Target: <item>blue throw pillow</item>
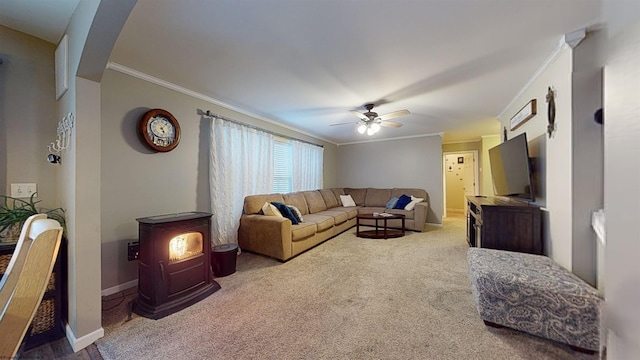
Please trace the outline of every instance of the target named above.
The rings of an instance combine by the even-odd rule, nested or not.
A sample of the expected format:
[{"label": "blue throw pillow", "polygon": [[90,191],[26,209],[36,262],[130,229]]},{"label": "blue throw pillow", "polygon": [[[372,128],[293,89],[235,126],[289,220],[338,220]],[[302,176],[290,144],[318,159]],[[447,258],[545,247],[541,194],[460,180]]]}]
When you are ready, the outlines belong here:
[{"label": "blue throw pillow", "polygon": [[394,209],[404,209],[411,201],[411,197],[404,194],[398,199],[398,201],[395,206]]},{"label": "blue throw pillow", "polygon": [[288,207],[288,206],[282,203],[278,202],[271,202],[281,213],[284,217],[288,218],[293,223],[291,224],[296,225],[299,223],[295,216],[294,216],[292,212]]},{"label": "blue throw pillow", "polygon": [[396,205],[399,199],[396,197],[392,197],[386,205],[386,209],[393,209]]}]

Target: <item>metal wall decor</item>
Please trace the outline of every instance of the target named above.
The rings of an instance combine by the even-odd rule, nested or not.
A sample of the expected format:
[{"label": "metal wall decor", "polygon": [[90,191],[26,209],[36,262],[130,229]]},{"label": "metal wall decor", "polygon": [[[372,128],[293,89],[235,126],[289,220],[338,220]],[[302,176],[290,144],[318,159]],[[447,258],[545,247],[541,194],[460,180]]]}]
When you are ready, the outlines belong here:
[{"label": "metal wall decor", "polygon": [[546,101],[548,104],[547,111],[548,123],[547,128],[547,132],[550,139],[555,129],[555,118],[556,112],[555,97],[553,89],[549,85],[548,92],[546,96]]}]

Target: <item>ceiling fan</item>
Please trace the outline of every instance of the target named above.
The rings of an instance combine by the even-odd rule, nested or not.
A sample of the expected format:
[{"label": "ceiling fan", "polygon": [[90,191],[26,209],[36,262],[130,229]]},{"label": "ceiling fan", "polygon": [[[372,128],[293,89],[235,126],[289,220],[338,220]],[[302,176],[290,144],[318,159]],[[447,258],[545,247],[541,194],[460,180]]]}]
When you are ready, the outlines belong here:
[{"label": "ceiling fan", "polygon": [[[363,113],[353,110],[350,111],[361,120],[356,123],[358,126],[357,130],[360,134],[364,134],[365,132],[370,136],[374,134],[380,130],[381,126],[388,127],[393,127],[397,128],[403,126],[403,124],[398,122],[388,121],[391,119],[410,114],[410,112],[405,109],[396,111],[382,115],[378,115],[378,113],[372,111],[374,104],[371,103],[364,106],[367,112]],[[331,126],[349,124],[353,124],[350,122],[346,123],[331,124]]]}]

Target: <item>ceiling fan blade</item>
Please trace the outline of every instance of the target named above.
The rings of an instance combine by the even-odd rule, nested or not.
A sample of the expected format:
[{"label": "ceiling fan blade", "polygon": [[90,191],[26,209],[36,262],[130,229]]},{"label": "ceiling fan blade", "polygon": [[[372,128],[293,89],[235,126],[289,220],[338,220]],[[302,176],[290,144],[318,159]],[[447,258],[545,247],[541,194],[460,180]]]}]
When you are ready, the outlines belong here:
[{"label": "ceiling fan blade", "polygon": [[398,122],[390,121],[382,121],[378,124],[381,126],[385,127],[389,127],[398,128],[403,126],[403,124]]},{"label": "ceiling fan blade", "polygon": [[330,124],[329,126],[347,125],[357,124],[357,122],[346,122],[344,123],[338,123]]},{"label": "ceiling fan blade", "polygon": [[351,112],[359,118],[363,120],[367,121],[370,119],[367,116],[362,113],[359,112],[354,110],[350,110]]},{"label": "ceiling fan blade", "polygon": [[411,113],[407,110],[405,108],[404,110],[400,110],[396,111],[380,116],[379,115],[379,119],[383,121],[395,118],[406,115],[410,114]]}]

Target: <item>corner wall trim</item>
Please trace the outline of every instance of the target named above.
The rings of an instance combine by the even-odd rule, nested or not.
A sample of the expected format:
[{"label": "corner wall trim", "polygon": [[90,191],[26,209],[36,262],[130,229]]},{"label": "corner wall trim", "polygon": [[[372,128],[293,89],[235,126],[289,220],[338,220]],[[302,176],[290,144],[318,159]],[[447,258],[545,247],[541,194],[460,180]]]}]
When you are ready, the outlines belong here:
[{"label": "corner wall trim", "polygon": [[76,338],[75,335],[69,325],[67,323],[66,328],[66,337],[72,348],[75,353],[85,348],[104,336],[104,330],[102,327],[90,333],[79,338]]},{"label": "corner wall trim", "polygon": [[136,287],[138,284],[138,279],[136,279],[131,281],[121,284],[105,289],[104,288],[101,292],[101,296],[108,296],[125,290],[131,288]]}]

